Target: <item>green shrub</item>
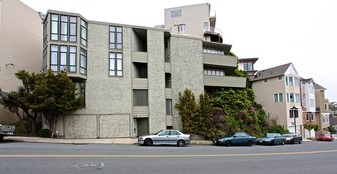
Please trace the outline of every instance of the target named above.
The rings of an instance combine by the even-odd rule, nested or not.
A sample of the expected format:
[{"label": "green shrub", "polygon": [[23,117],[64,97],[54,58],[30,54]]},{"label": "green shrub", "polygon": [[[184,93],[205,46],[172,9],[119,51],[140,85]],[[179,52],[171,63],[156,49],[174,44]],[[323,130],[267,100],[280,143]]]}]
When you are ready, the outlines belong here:
[{"label": "green shrub", "polygon": [[39,137],[48,138],[50,137],[50,133],[49,129],[41,129],[40,131],[39,129],[38,135]]},{"label": "green shrub", "polygon": [[289,133],[289,131],[283,127],[284,126],[274,124],[273,126],[272,124],[269,130],[269,132],[275,133],[286,134],[284,133]]}]

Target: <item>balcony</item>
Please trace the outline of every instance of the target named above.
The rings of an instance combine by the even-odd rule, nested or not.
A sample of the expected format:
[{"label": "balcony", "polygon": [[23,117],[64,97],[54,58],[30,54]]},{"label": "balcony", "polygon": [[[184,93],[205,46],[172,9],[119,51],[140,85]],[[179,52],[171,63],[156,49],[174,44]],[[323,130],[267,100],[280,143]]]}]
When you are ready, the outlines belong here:
[{"label": "balcony", "polygon": [[148,79],[146,78],[133,78],[132,81],[132,88],[135,89],[148,89]]},{"label": "balcony", "polygon": [[216,42],[221,43],[223,42],[223,32],[219,29],[215,27],[205,27],[203,31],[204,37],[210,37],[210,41],[212,42]]},{"label": "balcony", "polygon": [[146,52],[132,52],[132,62],[147,63],[148,59],[148,53]]},{"label": "balcony", "polygon": [[212,76],[204,75],[204,86],[221,87],[228,87],[241,88],[245,88],[246,86],[246,78],[244,77],[226,76]]},{"label": "balcony", "polygon": [[233,56],[223,55],[215,54],[203,53],[203,64],[209,65],[224,66],[231,67],[235,68],[237,65],[238,58]]}]

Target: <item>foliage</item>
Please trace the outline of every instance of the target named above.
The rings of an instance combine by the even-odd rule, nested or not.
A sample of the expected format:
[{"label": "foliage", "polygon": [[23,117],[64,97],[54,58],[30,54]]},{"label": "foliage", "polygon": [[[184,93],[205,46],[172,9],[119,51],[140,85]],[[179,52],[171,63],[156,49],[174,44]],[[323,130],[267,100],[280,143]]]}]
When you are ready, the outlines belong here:
[{"label": "foliage", "polygon": [[271,125],[271,127],[269,128],[269,132],[276,133],[284,134],[289,133],[289,130],[284,128],[283,126],[275,124]]},{"label": "foliage", "polygon": [[328,129],[328,132],[332,133],[330,134],[335,134],[336,132],[335,128],[331,126],[330,125],[327,129]]},{"label": "foliage", "polygon": [[309,137],[311,137],[311,130],[314,129],[316,131],[318,131],[319,127],[318,125],[305,124],[303,125],[305,130],[306,128],[309,132]]},{"label": "foliage", "polygon": [[28,131],[35,135],[37,130],[36,126],[37,124],[36,119],[39,114],[41,114],[46,118],[47,122],[50,127],[50,131],[54,132],[53,130],[55,127],[58,116],[70,112],[72,112],[82,107],[83,100],[82,96],[78,97],[76,91],[75,85],[71,81],[66,72],[63,72],[55,74],[50,70],[46,73],[38,73],[38,74],[26,72],[25,70],[21,70],[15,74],[18,79],[21,80],[23,85],[19,87],[17,91],[13,91],[9,93],[5,97],[1,97],[3,101],[5,107],[11,111],[16,113],[20,120],[23,128],[25,127],[23,117],[19,113],[19,108],[24,112],[28,119],[30,129]]},{"label": "foliage", "polygon": [[48,129],[40,129],[38,133],[38,136],[41,137],[46,138],[50,137],[50,130]]},{"label": "foliage", "polygon": [[234,71],[234,76],[239,77],[246,77],[246,72],[242,70],[239,70],[237,66],[236,69]]},{"label": "foliage", "polygon": [[207,94],[201,94],[199,97],[199,101],[197,104],[192,90],[186,89],[183,94],[179,93],[179,101],[175,106],[179,111],[179,113],[182,118],[183,130],[187,133],[204,135],[208,139],[233,133],[239,131],[243,131],[256,136],[260,136],[266,133],[268,129],[268,124],[265,113],[261,105],[258,105],[255,101],[254,94],[251,89],[247,89],[235,90],[231,89],[226,91],[224,90],[215,92],[211,97]]}]

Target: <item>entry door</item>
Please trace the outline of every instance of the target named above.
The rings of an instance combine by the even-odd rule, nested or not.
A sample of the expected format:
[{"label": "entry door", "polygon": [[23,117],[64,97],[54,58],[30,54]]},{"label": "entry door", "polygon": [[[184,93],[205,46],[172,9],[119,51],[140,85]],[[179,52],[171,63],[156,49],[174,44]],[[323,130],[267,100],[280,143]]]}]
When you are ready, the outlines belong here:
[{"label": "entry door", "polygon": [[148,118],[138,118],[136,119],[137,123],[137,134],[138,136],[147,135],[149,134],[149,127]]}]

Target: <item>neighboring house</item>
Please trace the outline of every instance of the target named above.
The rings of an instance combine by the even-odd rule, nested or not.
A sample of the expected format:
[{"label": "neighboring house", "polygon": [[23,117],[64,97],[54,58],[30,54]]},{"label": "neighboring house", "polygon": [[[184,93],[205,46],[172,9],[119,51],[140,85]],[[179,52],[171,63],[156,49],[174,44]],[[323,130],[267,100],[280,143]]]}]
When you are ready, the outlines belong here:
[{"label": "neighboring house", "polygon": [[[164,15],[165,21],[164,28],[169,29],[170,33],[177,34],[182,34],[187,35],[204,37],[204,41],[209,41],[213,42],[222,43],[223,39],[222,31],[216,27],[216,18],[215,11],[211,11],[211,5],[208,3],[199,4],[170,8],[164,9]],[[224,52],[220,49],[215,50],[211,50],[213,51]]]},{"label": "neighboring house", "polygon": [[334,128],[336,131],[337,129],[337,117],[330,117],[329,122],[330,126]]},{"label": "neighboring house", "polygon": [[314,85],[315,89],[315,93],[316,111],[316,119],[319,126],[319,129],[318,133],[322,132],[326,132],[328,127],[330,126],[329,122],[331,122],[328,120],[332,117],[329,117],[330,113],[329,105],[329,101],[325,98],[325,92],[326,88],[325,88],[320,85],[316,83]]},{"label": "neighboring house", "polygon": [[[315,84],[313,79],[312,78],[306,79],[301,78],[301,92],[302,106],[303,120],[303,124],[311,125],[315,125],[319,124],[319,122],[318,118],[320,118],[320,117],[316,115],[315,88]],[[315,137],[315,131],[312,129],[309,133],[309,131],[305,129],[304,136],[305,138],[314,137]]]},{"label": "neighboring house", "polygon": [[[301,102],[301,98],[300,94],[301,90],[300,83],[300,77],[292,63],[286,64],[263,70],[256,72],[255,76],[251,77],[250,80],[252,83],[252,88],[256,96],[256,102],[262,105],[266,112],[267,116],[272,122],[282,126],[287,129],[291,132],[295,132],[299,133],[303,136],[303,118],[301,115],[302,111]],[[295,110],[299,111],[298,112],[298,117],[294,117]]]},{"label": "neighboring house", "polygon": [[[42,21],[39,13],[18,0],[0,0],[0,87],[3,91],[7,92],[18,89],[16,88],[23,84],[15,76],[16,71],[23,69],[30,72],[38,72],[41,70],[42,56]],[[4,109],[0,105],[0,123],[12,123],[17,121],[17,116]]]},{"label": "neighboring house", "polygon": [[[181,119],[178,111],[174,106],[179,100],[179,92],[183,93],[186,88],[191,89],[197,97],[206,91],[223,88],[246,88],[246,78],[232,76],[237,65],[237,57],[230,56],[231,45],[223,44],[218,40],[214,42],[207,40],[207,36],[190,33],[190,36],[171,33],[169,29],[128,25],[106,22],[91,21],[77,13],[73,13],[48,10],[43,24],[44,28],[43,43],[43,72],[50,68],[55,72],[66,71],[75,83],[81,94],[85,96],[85,107],[71,114],[63,116],[58,120],[57,129],[59,135],[68,138],[99,138],[122,137],[134,137],[155,132],[159,130],[168,128],[181,129]],[[179,15],[168,16],[164,19],[183,17],[191,12],[198,15],[202,12],[195,10],[190,11],[186,6],[182,8],[176,8],[181,10]],[[166,9],[164,13],[175,14]],[[214,19],[208,15],[208,22]],[[201,23],[206,26],[202,18]]]},{"label": "neighboring house", "polygon": [[238,61],[238,69],[241,70],[245,71],[248,78],[252,77],[253,76],[254,76],[257,71],[257,70],[254,69],[254,66],[255,62],[259,59],[257,58],[240,58]]}]

